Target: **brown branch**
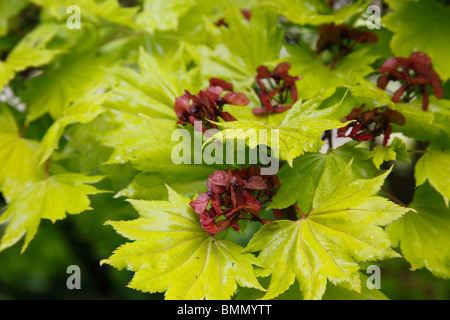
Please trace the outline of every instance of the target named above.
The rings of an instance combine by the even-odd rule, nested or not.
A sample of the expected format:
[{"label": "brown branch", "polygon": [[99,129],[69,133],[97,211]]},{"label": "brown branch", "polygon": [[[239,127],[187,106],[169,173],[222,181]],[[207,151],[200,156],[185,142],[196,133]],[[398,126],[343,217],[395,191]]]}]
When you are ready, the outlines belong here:
[{"label": "brown branch", "polygon": [[407,152],[414,153],[419,153],[423,154],[427,151],[423,150],[407,150]]},{"label": "brown branch", "polygon": [[28,127],[28,125],[26,124],[24,124],[19,133],[19,137],[22,138],[23,138],[25,134]]},{"label": "brown branch", "polygon": [[404,203],[391,193],[385,188],[383,187],[381,187],[381,190],[392,200],[398,204],[406,208],[410,207]]},{"label": "brown branch", "polygon": [[306,218],[308,216],[306,215],[301,211],[297,205],[298,204],[294,204],[293,206],[298,213],[299,213],[302,218]]},{"label": "brown branch", "polygon": [[47,180],[49,176],[50,159],[50,157],[46,160],[45,169],[45,180]]}]

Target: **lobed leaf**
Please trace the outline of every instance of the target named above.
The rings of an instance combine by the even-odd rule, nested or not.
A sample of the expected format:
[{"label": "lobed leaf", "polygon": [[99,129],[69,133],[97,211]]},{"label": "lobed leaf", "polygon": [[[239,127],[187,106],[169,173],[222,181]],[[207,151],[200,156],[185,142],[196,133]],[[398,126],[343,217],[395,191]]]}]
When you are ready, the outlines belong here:
[{"label": "lobed leaf", "polygon": [[243,252],[240,246],[232,242],[217,239],[208,233],[201,227],[198,216],[189,205],[190,199],[181,196],[168,187],[169,195],[169,201],[157,201],[129,200],[140,216],[137,220],[108,222],[118,233],[133,241],[120,246],[109,259],[102,260],[102,264],[106,263],[118,269],[127,269],[135,272],[129,287],[146,292],[165,292],[165,297],[170,300],[203,299],[230,299],[237,289],[237,285],[264,290],[258,282],[253,270],[253,265],[259,265],[257,259],[251,254]]},{"label": "lobed leaf", "polygon": [[[306,102],[299,101],[287,112],[285,117],[280,125],[276,126],[269,125],[263,122],[248,120],[243,120],[231,122],[217,123],[223,130],[217,133],[205,142],[205,144],[215,140],[222,141],[233,139],[244,139],[249,142],[249,147],[254,148],[261,142],[274,149],[278,148],[280,159],[287,160],[288,164],[292,167],[293,159],[307,152],[315,152],[319,151],[324,143],[321,139],[322,133],[327,130],[343,127],[347,124],[336,120],[331,120],[329,115],[333,113],[338,105],[322,110],[316,110],[322,101],[322,96],[318,96]],[[265,136],[260,135],[260,132],[264,132]]]},{"label": "lobed leaf", "polygon": [[[0,106],[0,189],[4,197],[8,200],[15,196],[21,189],[23,185],[29,182],[34,182],[40,180],[43,176],[43,171],[39,167],[36,155],[39,145],[37,141],[26,139],[21,135],[17,126],[16,121],[6,105]],[[15,184],[18,188],[9,188],[5,191],[5,185],[8,181],[9,184]]]},{"label": "lobed leaf", "polygon": [[448,165],[450,162],[450,149],[446,140],[434,140],[429,146],[422,157],[417,162],[415,166],[415,172],[416,186],[421,186],[427,179],[432,187],[439,192],[442,196],[447,207],[450,196],[450,166]]},{"label": "lobed leaf", "polygon": [[270,299],[281,294],[291,286],[296,278],[299,284],[304,299],[319,299],[323,296],[328,281],[349,290],[361,292],[358,262],[371,261],[400,256],[391,249],[388,235],[383,231],[382,227],[401,217],[408,209],[399,206],[383,198],[375,196],[389,171],[370,180],[354,180],[348,165],[339,177],[333,180],[319,183],[313,198],[312,209],[296,221],[280,220],[265,224],[250,241],[246,250],[260,253],[258,257],[270,271],[271,279],[268,291],[263,298]]},{"label": "lobed leaf", "polygon": [[333,182],[346,167],[349,162],[352,161],[351,171],[356,179],[371,178],[377,174],[377,170],[368,160],[371,152],[363,148],[358,148],[356,142],[350,142],[326,154],[318,153],[312,153],[306,154],[294,160],[293,167],[287,166],[283,166],[277,175],[280,179],[281,185],[268,208],[275,208],[277,209],[286,208],[296,203],[303,212],[307,212],[311,211],[313,198],[318,186]]},{"label": "lobed leaf", "polygon": [[377,146],[373,149],[371,157],[375,166],[379,169],[381,164],[385,161],[397,160],[400,161],[410,161],[409,155],[406,150],[406,146],[404,142],[399,138],[395,137],[391,145],[385,147],[383,146]]},{"label": "lobed leaf", "polygon": [[413,202],[409,205],[418,212],[409,212],[403,217],[389,226],[387,230],[392,240],[394,245],[400,247],[403,256],[411,265],[412,270],[424,268],[428,269],[433,275],[446,279],[450,279],[450,257],[448,249],[450,244],[449,232],[450,230],[450,210],[443,200],[440,194],[435,191],[427,182],[416,189]]},{"label": "lobed leaf", "polygon": [[88,195],[100,193],[96,188],[87,184],[98,182],[104,177],[92,176],[87,176],[74,173],[55,175],[33,183],[29,183],[25,189],[10,202],[0,217],[0,225],[8,223],[0,243],[0,251],[1,251],[17,243],[21,238],[25,236],[25,240],[21,250],[24,252],[35,235],[39,226],[41,219],[48,219],[54,222],[66,217],[66,213],[71,214],[77,214],[91,209]]}]

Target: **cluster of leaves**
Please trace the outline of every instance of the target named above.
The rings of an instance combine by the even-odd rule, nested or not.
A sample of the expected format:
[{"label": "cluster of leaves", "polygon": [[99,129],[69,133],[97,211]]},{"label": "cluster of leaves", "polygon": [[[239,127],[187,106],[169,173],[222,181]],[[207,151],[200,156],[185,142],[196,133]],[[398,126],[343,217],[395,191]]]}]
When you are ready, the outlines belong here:
[{"label": "cluster of leaves", "polygon": [[[291,297],[309,299],[327,298],[329,288],[343,298],[351,291],[359,298],[386,298],[381,292],[368,290],[361,272],[363,263],[404,256],[413,269],[426,268],[438,277],[450,279],[450,211],[447,204],[450,196],[450,118],[448,44],[441,41],[448,36],[450,8],[437,0],[388,1],[381,29],[366,30],[368,1],[360,0],[340,6],[337,1],[269,0],[264,1],[210,0],[140,0],[125,6],[116,0],[79,0],[81,29],[67,28],[68,8],[72,3],[66,0],[0,0],[0,190],[7,204],[0,216],[1,231],[0,252],[24,239],[23,252],[37,233],[41,219],[55,221],[89,210],[95,194],[109,192],[110,196],[130,203],[139,214],[137,219],[105,222],[129,241],[100,263],[135,272],[128,287],[148,293],[165,292],[166,299],[235,299]],[[243,170],[235,163],[197,161],[175,164],[172,160],[173,151],[181,145],[172,139],[174,130],[187,129],[194,141],[183,141],[196,160],[198,137],[205,148],[223,142],[244,141],[244,153],[260,148],[278,149],[280,169],[274,176],[261,176],[262,159]],[[412,169],[416,184],[413,201],[407,205],[384,193],[401,165]],[[259,129],[277,131],[277,136],[263,137]]]}]

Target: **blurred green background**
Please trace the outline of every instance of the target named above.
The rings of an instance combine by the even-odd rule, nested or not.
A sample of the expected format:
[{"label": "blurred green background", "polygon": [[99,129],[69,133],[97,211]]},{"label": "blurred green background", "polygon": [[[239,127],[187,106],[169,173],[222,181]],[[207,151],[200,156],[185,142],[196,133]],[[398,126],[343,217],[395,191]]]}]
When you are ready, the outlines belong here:
[{"label": "blurred green background", "polygon": [[[137,214],[124,199],[114,199],[114,193],[108,193],[91,196],[93,211],[71,216],[66,219],[53,224],[48,220],[42,220],[38,232],[26,251],[21,255],[21,243],[0,253],[0,300],[41,299],[67,300],[72,299],[162,299],[164,294],[145,294],[126,287],[132,276],[132,272],[119,271],[107,265],[100,266],[100,261],[110,256],[114,249],[124,243],[124,239],[109,226],[103,224],[108,220],[123,220],[136,218]],[[395,300],[450,300],[450,281],[436,278],[426,269],[411,271],[408,263],[402,259],[393,259],[380,262],[381,270],[381,291],[389,298]],[[415,164],[413,163],[395,167],[396,171],[390,176],[386,187],[404,203],[411,203],[414,187],[414,179],[412,169]],[[65,272],[70,265],[78,265],[81,270],[81,290],[69,290],[66,285],[67,278],[71,275]],[[120,181],[120,186],[110,185],[118,182],[105,180],[99,188],[107,190],[119,190],[127,185],[130,180]],[[38,22],[33,19],[36,12],[28,12],[29,16],[22,16],[22,19],[28,19],[30,29]],[[17,35],[11,33],[7,39],[11,44],[18,41]],[[122,4],[134,5],[134,0],[123,0]],[[1,45],[9,47],[10,43],[2,42],[0,46],[0,53],[3,52]],[[0,208],[6,205],[0,194]],[[446,92],[450,92],[450,82],[447,82]],[[0,226],[0,237],[5,226]],[[5,58],[0,54],[0,59]]]}]

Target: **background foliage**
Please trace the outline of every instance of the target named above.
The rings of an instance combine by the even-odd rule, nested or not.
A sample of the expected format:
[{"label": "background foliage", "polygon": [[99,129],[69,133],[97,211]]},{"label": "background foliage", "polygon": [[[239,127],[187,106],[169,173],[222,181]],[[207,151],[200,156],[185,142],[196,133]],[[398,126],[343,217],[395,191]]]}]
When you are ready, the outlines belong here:
[{"label": "background foliage", "polygon": [[[448,1],[428,0],[375,2],[383,8],[381,29],[373,29],[378,41],[357,44],[330,67],[339,52],[316,50],[321,26],[333,23],[365,31],[370,1],[274,0],[257,1],[161,0],[0,0],[0,184],[2,213],[0,217],[0,299],[46,298],[51,299],[162,299],[167,288],[166,298],[179,299],[180,283],[164,278],[157,284],[148,281],[148,264],[163,274],[162,257],[132,259],[123,253],[157,250],[162,238],[151,233],[156,225],[148,222],[149,217],[159,222],[158,232],[172,232],[180,219],[197,220],[187,201],[207,190],[206,181],[214,171],[228,168],[223,165],[173,165],[171,132],[179,127],[173,103],[188,90],[193,94],[206,89],[212,76],[231,82],[235,91],[248,94],[249,106],[225,105],[225,109],[240,121],[218,123],[219,128],[281,128],[284,147],[280,149],[281,170],[277,173],[282,185],[268,208],[287,208],[296,203],[303,212],[324,213],[324,208],[341,210],[326,200],[326,195],[356,209],[375,208],[373,213],[352,221],[347,215],[328,220],[311,213],[309,243],[313,243],[313,228],[318,235],[320,224],[349,227],[348,232],[363,237],[373,236],[380,251],[371,251],[334,234],[337,243],[327,242],[330,235],[323,231],[323,241],[333,247],[352,279],[342,279],[322,249],[310,245],[319,261],[309,277],[321,280],[309,287],[301,260],[289,260],[288,281],[278,273],[290,256],[285,252],[272,256],[273,242],[283,248],[300,223],[284,219],[274,228],[243,222],[241,232],[226,231],[215,241],[198,225],[183,226],[191,237],[197,234],[209,244],[204,251],[226,250],[241,263],[238,271],[230,267],[224,254],[226,288],[219,293],[204,288],[215,287],[215,277],[201,279],[201,289],[189,291],[189,298],[222,298],[251,299],[260,297],[286,299],[311,298],[338,299],[448,299],[450,295],[450,213],[448,208],[450,167],[450,89]],[[413,51],[425,52],[431,59],[445,94],[441,97],[428,87],[429,110],[423,111],[423,94],[393,103],[392,97],[399,86],[391,83],[385,91],[375,85],[384,61],[392,57],[409,57]],[[377,107],[399,111],[406,119],[405,125],[392,124],[393,134],[385,147],[380,138],[368,143],[333,137],[334,152],[319,152],[327,140],[322,132],[346,126],[340,120],[364,103],[367,110]],[[286,112],[257,115],[251,109],[262,105],[253,88],[258,66],[265,65],[272,71],[280,62],[290,62],[289,74],[303,77],[295,83],[300,101]],[[375,255],[382,270],[381,291],[364,289],[365,270]],[[82,290],[69,291],[66,287],[66,267],[75,264],[82,268]],[[81,8],[81,29],[67,28],[68,7],[74,3]],[[160,213],[165,210],[178,215],[167,220]],[[347,290],[357,288],[360,277],[363,285],[360,293]],[[348,189],[358,190],[358,197],[349,197]],[[143,293],[137,290],[155,291],[155,285],[161,293]],[[252,13],[250,18],[243,16],[244,9]],[[220,133],[214,139],[228,138]]]}]

